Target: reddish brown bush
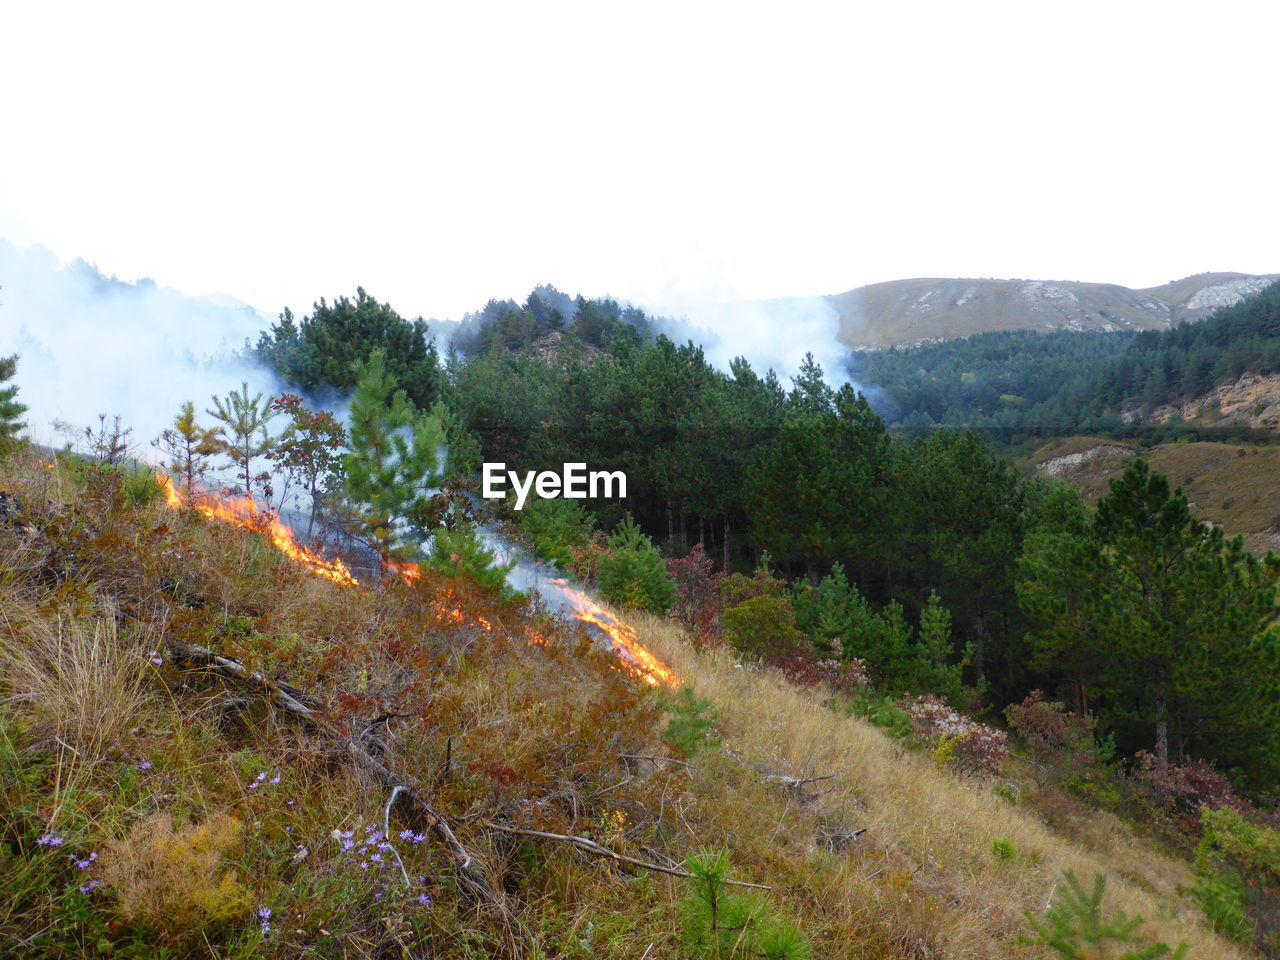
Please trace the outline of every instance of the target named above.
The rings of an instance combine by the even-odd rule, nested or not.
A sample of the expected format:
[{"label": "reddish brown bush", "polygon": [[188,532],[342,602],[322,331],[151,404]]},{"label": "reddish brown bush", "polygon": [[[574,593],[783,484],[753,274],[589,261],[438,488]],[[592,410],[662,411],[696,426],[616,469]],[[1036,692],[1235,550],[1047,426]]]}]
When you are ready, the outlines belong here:
[{"label": "reddish brown bush", "polygon": [[995,775],[999,772],[1007,754],[1007,735],[959,713],[933,694],[911,700],[904,700],[900,705],[911,715],[914,735],[919,739],[941,749],[948,743],[956,768],[964,772]]},{"label": "reddish brown bush", "polygon": [[717,585],[724,578],[724,573],[713,573],[714,563],[706,554],[701,544],[696,544],[686,558],[667,560],[668,573],[676,585],[678,598],[671,614],[683,624],[690,635],[705,644],[716,642],[720,636],[719,614],[722,610]]}]

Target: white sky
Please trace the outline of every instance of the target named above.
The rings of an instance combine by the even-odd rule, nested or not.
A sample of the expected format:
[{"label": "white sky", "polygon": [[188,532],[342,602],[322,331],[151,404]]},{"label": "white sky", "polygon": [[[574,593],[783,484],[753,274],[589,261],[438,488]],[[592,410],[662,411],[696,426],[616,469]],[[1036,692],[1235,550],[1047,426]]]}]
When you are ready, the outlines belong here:
[{"label": "white sky", "polygon": [[228,292],[270,313],[365,288],[405,314],[448,317],[548,281],[571,293],[610,294],[653,306],[691,301],[837,292],[866,283],[912,276],[993,276],[1099,280],[1144,287],[1202,270],[1280,271],[1280,190],[1277,185],[1280,6],[1273,3],[1069,2],[683,3],[258,3],[4,3],[0,18],[0,236],[86,259],[127,280],[146,275],[189,293]]}]

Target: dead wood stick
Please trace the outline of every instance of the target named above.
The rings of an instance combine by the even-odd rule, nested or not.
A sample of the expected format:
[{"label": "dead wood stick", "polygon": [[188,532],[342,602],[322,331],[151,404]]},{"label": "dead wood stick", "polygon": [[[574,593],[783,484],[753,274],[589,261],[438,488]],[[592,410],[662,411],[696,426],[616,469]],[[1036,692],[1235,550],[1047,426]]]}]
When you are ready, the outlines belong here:
[{"label": "dead wood stick", "polygon": [[[620,854],[587,838],[535,830],[511,827],[485,820],[481,822],[481,826],[513,835],[549,840],[567,843],[587,852],[652,871],[683,878],[692,878],[694,875],[686,871],[640,860]],[[757,884],[743,881],[725,880],[726,884],[757,889],[771,889],[769,885]]]},{"label": "dead wood stick", "polygon": [[829,775],[805,778],[797,778],[784,775],[768,775],[763,778],[763,782],[770,783],[778,783],[787,788],[792,789],[796,789],[810,783],[833,779],[837,775]]},{"label": "dead wood stick", "polygon": [[391,788],[392,796],[387,808],[388,817],[392,802],[401,797],[420,818],[425,821],[458,862],[457,870],[460,884],[468,894],[497,908],[505,918],[510,919],[507,909],[494,892],[472,855],[458,840],[447,820],[434,809],[411,784],[398,777],[362,745],[336,728],[327,720],[302,702],[305,696],[301,691],[247,668],[236,660],[215,653],[197,644],[169,641],[168,646],[175,661],[196,661],[210,666],[220,675],[256,686],[268,694],[278,708],[295,715],[331,735],[344,744],[356,763],[371,772],[385,786]]},{"label": "dead wood stick", "polygon": [[692,769],[692,765],[685,761],[670,757],[651,755],[619,754],[621,758],[629,760],[649,760],[655,762],[666,762],[678,764],[688,768]]}]

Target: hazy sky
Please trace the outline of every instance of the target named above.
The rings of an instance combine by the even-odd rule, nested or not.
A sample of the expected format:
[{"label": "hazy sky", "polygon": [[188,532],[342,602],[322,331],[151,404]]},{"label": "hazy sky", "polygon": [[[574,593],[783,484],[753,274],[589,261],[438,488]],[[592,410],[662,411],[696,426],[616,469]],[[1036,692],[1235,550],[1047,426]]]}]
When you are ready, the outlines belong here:
[{"label": "hazy sky", "polygon": [[869,282],[913,276],[1037,277],[1154,285],[1195,271],[1280,271],[1276,40],[1280,6],[1264,2],[769,3],[264,3],[250,3],[7,3],[0,14],[0,236],[87,259],[127,280],[146,275],[190,293],[228,292],[271,313],[363,287],[406,314],[448,317],[546,281],[571,292],[608,293],[652,306],[688,301],[836,292]]}]

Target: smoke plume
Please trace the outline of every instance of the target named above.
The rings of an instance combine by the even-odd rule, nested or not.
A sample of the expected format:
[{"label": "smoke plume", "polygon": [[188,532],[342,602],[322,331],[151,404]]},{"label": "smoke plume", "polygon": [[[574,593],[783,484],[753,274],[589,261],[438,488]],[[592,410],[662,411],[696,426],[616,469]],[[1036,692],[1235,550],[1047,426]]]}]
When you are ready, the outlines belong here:
[{"label": "smoke plume", "polygon": [[254,340],[269,324],[259,312],[228,299],[192,298],[146,279],[131,284],[105,276],[81,259],[63,265],[47,248],[20,249],[0,239],[0,356],[20,354],[15,380],[19,401],[27,405],[27,435],[37,443],[60,447],[69,440],[53,424],[58,420],[82,428],[97,424],[99,415],[120,416],[122,425],[132,428],[138,456],[149,459],[155,454],[148,445],[173,420],[183,400],[195,403],[200,422],[211,425],[205,413],[213,394],[223,395],[247,381],[251,393],[277,394],[282,387],[268,370],[237,355],[247,339]]}]

